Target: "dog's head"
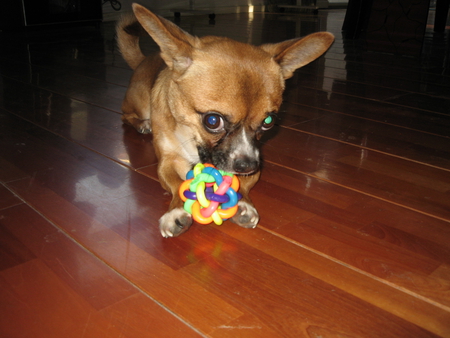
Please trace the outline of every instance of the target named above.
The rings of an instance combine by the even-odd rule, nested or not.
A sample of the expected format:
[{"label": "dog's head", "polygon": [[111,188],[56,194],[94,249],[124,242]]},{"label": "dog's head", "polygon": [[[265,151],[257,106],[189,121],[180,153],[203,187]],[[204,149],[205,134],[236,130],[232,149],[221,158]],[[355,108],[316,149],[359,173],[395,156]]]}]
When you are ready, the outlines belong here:
[{"label": "dog's head", "polygon": [[281,103],[285,80],[291,77],[296,69],[309,63],[324,53],[335,39],[332,34],[324,32],[312,34],[302,39],[295,39],[276,44],[267,44],[258,47],[238,42],[227,38],[211,37],[198,38],[190,35],[172,23],[152,13],[141,6],[134,4],[133,9],[139,22],[161,48],[161,56],[167,65],[166,74],[170,74],[170,93],[168,97],[168,105],[177,124],[178,131],[184,135],[184,144],[195,145],[199,161],[211,163],[220,169],[238,174],[252,174],[260,168],[260,154],[257,144],[262,134],[273,126]]}]

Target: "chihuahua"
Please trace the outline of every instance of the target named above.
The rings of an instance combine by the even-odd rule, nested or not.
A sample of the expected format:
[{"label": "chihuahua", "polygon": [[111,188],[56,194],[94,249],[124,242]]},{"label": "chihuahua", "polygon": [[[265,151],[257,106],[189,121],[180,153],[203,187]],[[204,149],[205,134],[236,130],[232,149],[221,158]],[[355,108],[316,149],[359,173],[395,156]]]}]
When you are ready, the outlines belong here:
[{"label": "chihuahua", "polygon": [[[265,44],[258,47],[222,37],[208,36],[199,38],[191,35],[174,24],[137,4],[133,4],[134,15],[125,16],[117,23],[117,39],[120,50],[125,60],[134,71],[122,105],[122,121],[132,126],[140,133],[152,133],[155,150],[158,160],[158,175],[163,188],[173,195],[168,211],[159,219],[159,227],[163,237],[172,237],[180,235],[189,229],[192,223],[192,216],[183,209],[183,203],[178,194],[178,190],[188,171],[197,163],[210,163],[222,170],[239,175],[242,198],[238,203],[238,212],[231,220],[244,228],[255,228],[259,221],[259,215],[249,197],[249,191],[259,179],[261,160],[257,142],[265,131],[272,127],[281,104],[285,81],[292,76],[295,70],[311,62],[323,54],[334,41],[334,36],[326,31],[274,44]],[[160,47],[160,53],[144,56],[139,46],[139,37],[147,32]]]}]

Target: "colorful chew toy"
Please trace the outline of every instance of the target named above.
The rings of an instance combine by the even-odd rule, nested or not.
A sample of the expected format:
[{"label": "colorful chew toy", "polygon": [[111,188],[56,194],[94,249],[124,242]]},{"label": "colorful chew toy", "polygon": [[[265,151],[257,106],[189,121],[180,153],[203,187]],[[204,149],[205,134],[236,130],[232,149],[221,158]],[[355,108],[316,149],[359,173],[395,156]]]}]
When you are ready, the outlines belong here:
[{"label": "colorful chew toy", "polygon": [[208,224],[212,222],[218,225],[222,224],[224,220],[228,219],[234,216],[238,209],[237,202],[242,196],[237,193],[239,186],[239,181],[237,177],[232,174],[216,169],[213,165],[198,163],[193,169],[187,173],[185,181],[180,185],[179,192],[179,196],[184,202],[184,210],[192,215],[194,220],[201,224]]}]

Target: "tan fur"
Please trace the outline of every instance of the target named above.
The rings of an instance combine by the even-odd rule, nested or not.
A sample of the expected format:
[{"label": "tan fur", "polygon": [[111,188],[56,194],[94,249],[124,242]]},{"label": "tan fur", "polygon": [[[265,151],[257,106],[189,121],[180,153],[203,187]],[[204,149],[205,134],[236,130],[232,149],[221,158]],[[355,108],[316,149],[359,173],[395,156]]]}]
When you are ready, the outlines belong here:
[{"label": "tan fur", "polygon": [[118,23],[116,27],[118,47],[121,52],[123,57],[128,64],[133,70],[137,68],[141,62],[146,58],[142,53],[139,44],[139,32],[135,32],[135,35],[128,34],[125,30],[125,28],[138,24],[138,22],[135,16],[131,14],[122,16]]},{"label": "tan fur", "polygon": [[[182,202],[177,193],[178,188],[193,165],[198,162],[211,162],[220,169],[241,175],[241,191],[243,198],[239,203],[239,212],[232,220],[243,227],[256,227],[259,217],[248,196],[250,190],[259,178],[260,155],[256,143],[266,128],[265,119],[277,112],[281,104],[285,79],[291,77],[296,69],[312,61],[324,53],[335,39],[330,33],[323,32],[310,35],[302,39],[296,39],[274,44],[268,44],[258,47],[234,41],[230,39],[212,36],[200,38],[189,35],[174,24],[156,15],[139,5],[133,4],[135,16],[144,29],[159,45],[161,52],[144,58],[139,48],[138,39],[140,28],[132,17],[122,18],[117,27],[118,43],[125,59],[135,71],[122,106],[124,123],[130,124],[142,133],[152,132],[156,152],[159,159],[158,173],[162,186],[171,193],[173,197],[169,210],[160,220],[160,227],[163,237],[176,236],[186,231],[192,223],[192,217],[182,210]],[[219,122],[211,128],[208,118],[213,114]]]}]

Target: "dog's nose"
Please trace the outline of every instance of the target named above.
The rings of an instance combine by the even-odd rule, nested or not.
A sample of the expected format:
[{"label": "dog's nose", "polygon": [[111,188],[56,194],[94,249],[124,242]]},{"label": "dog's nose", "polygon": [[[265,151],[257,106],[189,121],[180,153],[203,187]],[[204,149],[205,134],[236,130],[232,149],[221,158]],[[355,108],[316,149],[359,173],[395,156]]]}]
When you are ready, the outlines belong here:
[{"label": "dog's nose", "polygon": [[239,158],[234,161],[233,166],[234,171],[237,173],[245,174],[246,173],[251,173],[255,171],[259,168],[259,160],[253,159],[249,157],[245,157]]}]

